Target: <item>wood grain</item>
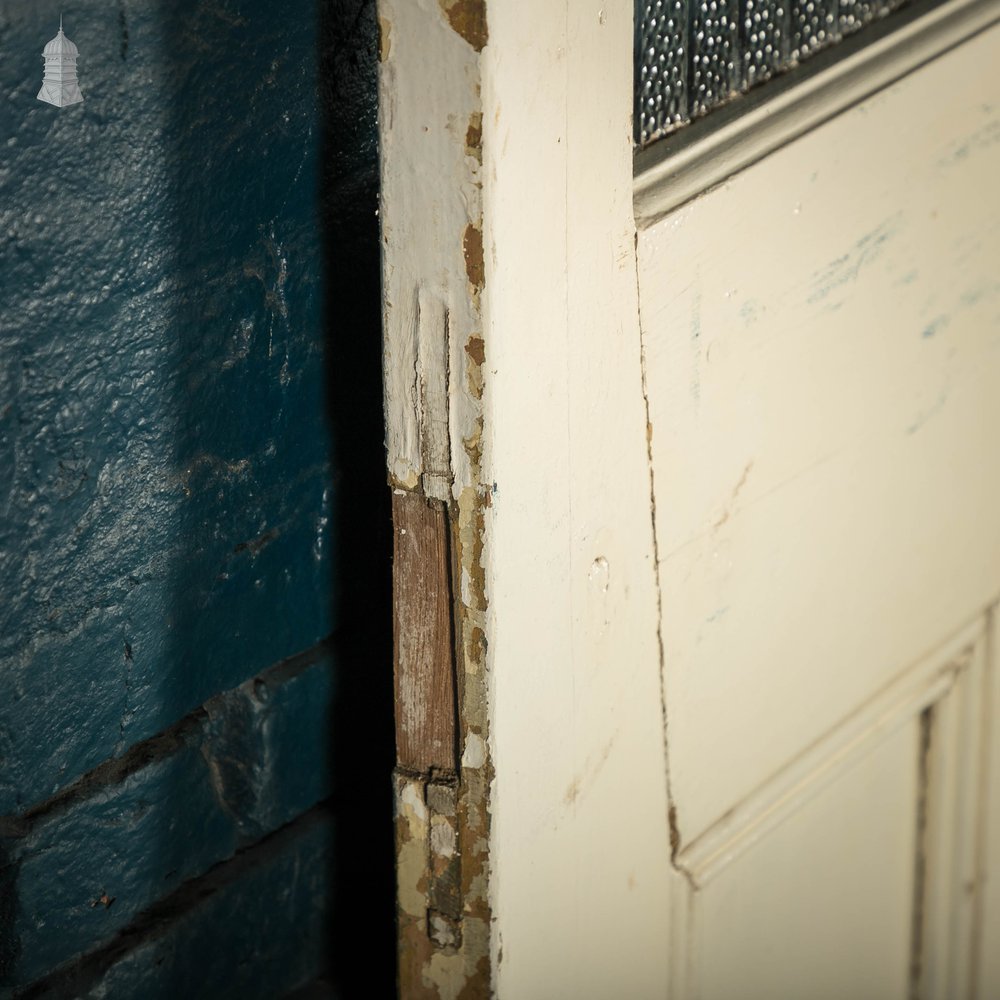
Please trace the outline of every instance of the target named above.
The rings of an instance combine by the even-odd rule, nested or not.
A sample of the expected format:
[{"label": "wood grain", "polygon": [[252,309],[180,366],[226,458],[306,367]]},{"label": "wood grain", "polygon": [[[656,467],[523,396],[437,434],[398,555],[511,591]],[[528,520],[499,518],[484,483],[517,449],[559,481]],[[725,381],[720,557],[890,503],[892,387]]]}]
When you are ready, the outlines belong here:
[{"label": "wood grain", "polygon": [[422,772],[456,769],[454,658],[452,637],[448,526],[445,504],[397,489],[393,494],[394,551],[393,600],[397,761],[400,767]]}]

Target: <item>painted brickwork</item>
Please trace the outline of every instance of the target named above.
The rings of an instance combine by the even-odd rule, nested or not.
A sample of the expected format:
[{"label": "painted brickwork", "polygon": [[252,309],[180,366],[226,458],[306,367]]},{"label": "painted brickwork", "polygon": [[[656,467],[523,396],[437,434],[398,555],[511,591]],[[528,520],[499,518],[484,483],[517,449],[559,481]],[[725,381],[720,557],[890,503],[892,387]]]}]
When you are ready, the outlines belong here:
[{"label": "painted brickwork", "polygon": [[330,890],[327,864],[333,824],[329,811],[319,807],[229,864],[148,911],[134,935],[125,935],[110,948],[22,994],[23,1000],[108,1000],[127,997],[148,1000],[174,1000],[178,997],[232,998],[282,996],[290,982],[303,981],[323,962],[326,944],[323,931],[324,903]]},{"label": "painted brickwork", "polygon": [[[364,642],[363,614],[384,598],[378,537],[366,551],[358,540],[378,515],[366,498],[383,456],[362,457],[378,410],[378,255],[375,209],[374,3],[269,3],[264,0],[5,2],[0,12],[0,578],[0,996],[278,996],[319,973],[333,925],[331,883],[343,879],[349,831],[332,837],[342,815],[390,797],[389,771],[345,762],[346,749],[378,701],[389,639]],[[84,104],[60,110],[36,101],[42,50],[61,14],[78,51]],[[374,408],[355,405],[359,393],[374,394]],[[333,794],[324,812],[297,819]],[[226,916],[229,905],[239,908],[238,930]]]}]

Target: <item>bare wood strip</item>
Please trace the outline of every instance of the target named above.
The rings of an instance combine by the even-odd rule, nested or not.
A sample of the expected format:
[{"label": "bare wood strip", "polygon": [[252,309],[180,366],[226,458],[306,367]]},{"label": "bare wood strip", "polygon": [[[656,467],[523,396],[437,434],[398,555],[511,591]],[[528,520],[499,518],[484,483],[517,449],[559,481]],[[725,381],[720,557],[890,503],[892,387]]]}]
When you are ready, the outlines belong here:
[{"label": "bare wood strip", "polygon": [[445,504],[397,489],[393,492],[394,558],[393,586],[397,763],[401,767],[428,774],[434,771],[454,772],[457,768],[455,711],[454,659],[452,638],[448,527]]}]

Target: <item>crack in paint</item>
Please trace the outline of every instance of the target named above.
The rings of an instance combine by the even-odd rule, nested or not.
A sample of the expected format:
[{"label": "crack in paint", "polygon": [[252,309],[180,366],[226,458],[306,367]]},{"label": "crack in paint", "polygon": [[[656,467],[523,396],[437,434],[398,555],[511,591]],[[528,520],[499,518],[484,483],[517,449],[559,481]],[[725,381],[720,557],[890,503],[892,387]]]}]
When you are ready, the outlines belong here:
[{"label": "crack in paint", "polygon": [[638,255],[638,234],[636,232],[633,261],[635,268],[636,292],[636,304],[640,344],[641,384],[646,421],[646,446],[649,477],[649,494],[652,531],[654,584],[656,599],[657,626],[656,630],[659,666],[664,759],[664,772],[668,810],[667,820],[669,832],[671,866],[684,877],[693,893],[697,891],[698,887],[693,874],[680,860],[681,836],[676,802],[674,797],[671,776],[669,734],[665,672],[665,659],[663,637],[663,598],[660,577],[659,541],[657,534],[655,476],[653,454],[653,432],[648,381],[648,368],[645,336],[642,321]]},{"label": "crack in paint", "polygon": [[750,460],[746,465],[740,478],[731,493],[729,502],[721,515],[713,524],[713,529],[718,529],[728,521],[734,509],[735,505],[740,493],[745,485],[754,464],[754,460]]}]

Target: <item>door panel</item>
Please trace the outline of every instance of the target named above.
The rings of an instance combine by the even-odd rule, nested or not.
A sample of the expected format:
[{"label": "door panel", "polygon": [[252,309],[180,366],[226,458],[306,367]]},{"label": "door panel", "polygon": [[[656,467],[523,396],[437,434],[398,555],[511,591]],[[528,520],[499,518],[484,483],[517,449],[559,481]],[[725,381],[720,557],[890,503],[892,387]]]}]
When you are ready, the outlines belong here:
[{"label": "door panel", "polygon": [[[839,777],[825,792],[809,801],[770,837],[759,842],[706,888],[699,906],[697,970],[704,1000],[771,1000],[798,996],[807,982],[812,1000],[904,1000],[907,994],[916,825],[913,807],[918,791],[918,722],[912,721],[877,747],[867,759]],[[881,804],[864,825],[850,819],[866,811],[873,800]]]},{"label": "door panel", "polygon": [[[678,935],[696,977],[678,995],[733,996],[744,971],[761,995],[782,996],[828,953],[832,978],[816,985],[833,996],[903,996],[910,978],[930,995],[958,996],[969,978],[975,909],[954,894],[955,887],[977,879],[981,796],[974,790],[984,746],[971,699],[984,693],[987,612],[1000,594],[1000,490],[995,439],[1000,420],[1000,212],[991,193],[1000,169],[1000,28],[981,34],[682,207],[639,234],[638,260],[644,372],[649,411],[670,791],[678,863],[693,886],[679,913],[696,904],[703,914]],[[834,960],[859,948],[827,948],[864,928],[864,915],[877,919],[881,944],[872,963]],[[766,956],[777,941],[807,964],[772,967]],[[886,884],[853,893],[852,885],[870,863]],[[934,767],[927,746],[952,746]],[[692,953],[712,956],[701,975]],[[907,969],[912,924],[915,968]]]}]

